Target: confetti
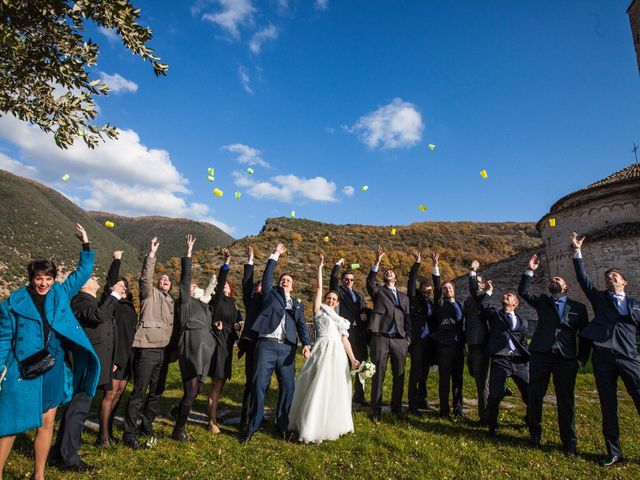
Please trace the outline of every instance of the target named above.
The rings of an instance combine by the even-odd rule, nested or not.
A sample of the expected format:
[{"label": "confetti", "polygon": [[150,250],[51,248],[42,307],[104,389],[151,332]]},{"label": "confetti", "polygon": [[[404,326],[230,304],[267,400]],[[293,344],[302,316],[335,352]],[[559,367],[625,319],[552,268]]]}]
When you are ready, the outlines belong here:
[{"label": "confetti", "polygon": [[363,185],[361,188],[362,193],[363,192],[366,192],[367,191],[369,187],[367,185]]},{"label": "confetti", "polygon": [[213,193],[215,196],[222,197],[223,195],[223,191],[217,188],[216,187],[213,191]]},{"label": "confetti", "polygon": [[113,228],[115,227],[115,223],[107,220],[107,221],[104,222],[104,226],[108,228]]},{"label": "confetti", "polygon": [[209,176],[208,174],[207,179],[209,182],[214,182],[214,176],[210,175]]},{"label": "confetti", "polygon": [[324,236],[323,241],[324,243],[328,243],[330,239],[329,236]]},{"label": "confetti", "polygon": [[352,270],[356,270],[360,269],[360,264],[358,263],[353,263],[350,265],[351,269]]},{"label": "confetti", "polygon": [[482,177],[482,178],[487,179],[488,177],[487,171],[486,170],[482,170],[481,169],[480,174]]},{"label": "confetti", "polygon": [[428,148],[433,151],[436,147],[436,145],[434,144],[428,144]]},{"label": "confetti", "polygon": [[428,208],[424,205],[419,205],[418,207],[420,211],[425,212],[427,209]]},{"label": "confetti", "polygon": [[234,195],[236,199],[240,199],[241,197],[241,192],[237,191],[236,191]]},{"label": "confetti", "polygon": [[253,168],[249,168],[251,167],[247,168],[247,170],[246,170],[248,174],[252,174],[250,175],[254,174],[254,172]]},{"label": "confetti", "polygon": [[66,175],[63,175],[61,179],[66,182],[67,181],[71,178],[69,174],[64,174]]},{"label": "confetti", "polygon": [[291,218],[295,218],[296,213],[295,210],[291,210],[290,214]]},{"label": "confetti", "polygon": [[78,134],[81,136],[86,136],[87,133],[86,130],[82,129],[80,130],[79,130]]},{"label": "confetti", "polygon": [[396,233],[396,229],[394,228],[392,228],[390,233],[392,234],[390,235],[395,235]]},{"label": "confetti", "polygon": [[214,169],[213,167],[209,167],[208,170],[208,176],[214,176]]},{"label": "confetti", "polygon": [[549,221],[549,226],[551,227],[555,227],[556,225],[556,219],[554,218],[550,218]]}]

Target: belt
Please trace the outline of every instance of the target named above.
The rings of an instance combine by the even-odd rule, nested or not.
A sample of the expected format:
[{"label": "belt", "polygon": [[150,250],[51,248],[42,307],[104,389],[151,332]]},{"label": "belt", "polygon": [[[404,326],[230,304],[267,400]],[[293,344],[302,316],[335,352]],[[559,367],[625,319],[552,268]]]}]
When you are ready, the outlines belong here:
[{"label": "belt", "polygon": [[280,338],[268,337],[260,337],[259,340],[262,340],[275,343],[282,344],[286,343],[286,340],[278,339]]}]

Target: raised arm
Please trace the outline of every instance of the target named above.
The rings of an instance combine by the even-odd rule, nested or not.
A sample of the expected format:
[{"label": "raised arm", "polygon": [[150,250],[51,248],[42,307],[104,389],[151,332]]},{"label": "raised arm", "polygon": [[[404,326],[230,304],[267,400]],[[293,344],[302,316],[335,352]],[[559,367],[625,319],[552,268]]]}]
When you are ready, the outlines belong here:
[{"label": "raised arm", "polygon": [[577,232],[573,232],[571,236],[571,245],[574,251],[573,261],[577,280],[586,296],[592,301],[594,300],[597,293],[597,289],[594,286],[586,270],[582,256],[581,249],[583,243],[586,237],[578,238]]},{"label": "raised arm", "polygon": [[186,255],[181,260],[180,292],[181,302],[182,304],[189,298],[191,293],[192,273],[192,251],[196,240],[197,239],[190,234],[188,234],[185,239],[186,243]]},{"label": "raised arm", "polygon": [[376,260],[374,265],[371,269],[367,277],[366,282],[367,290],[372,299],[377,295],[378,291],[378,287],[375,282],[377,274],[381,261],[385,254],[384,249],[380,246],[378,246],[375,253],[376,255]]},{"label": "raised arm", "polygon": [[273,254],[270,257],[263,273],[262,282],[262,286],[263,296],[266,297],[270,292],[273,286],[273,276],[276,265],[281,255],[287,251],[283,244],[278,244],[275,249]]},{"label": "raised arm", "polygon": [[209,304],[217,304],[218,300],[224,293],[224,289],[229,270],[230,258],[230,251],[226,248],[221,249],[221,254],[223,255],[224,261],[220,268],[218,277],[217,284],[214,295],[211,300]]},{"label": "raised arm", "polygon": [[333,267],[331,272],[329,289],[334,291],[338,291],[339,281],[340,268],[344,265],[345,260],[344,258],[340,258]]},{"label": "raised arm", "polygon": [[84,327],[94,327],[111,319],[113,315],[116,305],[120,299],[126,295],[126,293],[123,282],[120,281],[110,288],[111,293],[99,302],[97,301],[92,301],[88,304],[77,297],[71,300],[71,307],[74,315],[78,319],[80,324]]},{"label": "raised arm", "polygon": [[539,260],[538,256],[534,254],[529,261],[527,270],[522,274],[518,289],[518,295],[525,300],[525,302],[534,308],[537,308],[540,299],[539,296],[534,295],[529,292],[529,288],[535,272],[539,266]]},{"label": "raised arm", "polygon": [[320,310],[322,302],[323,286],[323,282],[322,275],[323,277],[324,256],[322,253],[320,256],[320,262],[318,267],[317,276],[317,287],[316,294],[314,302],[314,314]]},{"label": "raised arm", "polygon": [[82,242],[82,248],[78,265],[74,271],[68,276],[62,284],[63,289],[65,290],[69,298],[73,297],[82,287],[90,277],[94,267],[94,252],[90,250],[90,245],[86,230],[79,224],[75,225],[76,232],[75,236]]},{"label": "raised arm", "polygon": [[431,258],[432,256],[433,268],[432,278],[434,289],[434,304],[438,304],[442,298],[442,283],[440,274],[439,269],[439,252],[433,252]]},{"label": "raised arm", "polygon": [[204,291],[203,295],[200,299],[201,302],[207,304],[210,302],[212,296],[215,289],[217,285],[217,276],[214,272],[214,274],[212,274],[211,278],[205,290]]},{"label": "raised arm", "polygon": [[417,249],[413,251],[414,263],[410,269],[407,290],[408,295],[411,300],[415,297],[416,293],[416,283],[418,271],[420,267],[421,261],[421,252]]},{"label": "raised arm", "polygon": [[254,285],[254,264],[253,266],[254,258],[253,246],[248,246],[247,249],[248,259],[244,266],[243,276],[242,281],[242,293],[243,303],[245,307],[246,311],[253,295]]},{"label": "raised arm", "polygon": [[156,255],[159,245],[159,244],[156,236],[151,240],[149,254],[145,257],[139,282],[139,291],[140,299],[143,300],[151,296],[153,291],[153,278],[156,261]]},{"label": "raised arm", "polygon": [[121,260],[123,251],[114,251],[112,255],[113,259],[108,272],[106,282],[106,287],[109,288],[117,283],[119,278],[119,273],[121,264]]},{"label": "raised arm", "polygon": [[477,277],[477,270],[479,269],[480,265],[477,260],[473,260],[470,269],[469,276],[468,281],[469,279],[469,291],[472,298],[477,299],[481,294]]}]

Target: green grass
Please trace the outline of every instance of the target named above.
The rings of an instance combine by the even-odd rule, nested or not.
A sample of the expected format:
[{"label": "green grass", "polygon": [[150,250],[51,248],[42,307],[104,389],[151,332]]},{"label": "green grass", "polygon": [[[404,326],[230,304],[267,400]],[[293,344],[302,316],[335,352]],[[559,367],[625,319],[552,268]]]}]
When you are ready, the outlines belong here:
[{"label": "green grass", "polygon": [[[221,435],[213,436],[199,426],[190,423],[187,430],[197,441],[192,444],[178,444],[170,439],[172,424],[161,422],[157,428],[162,437],[154,449],[134,452],[120,445],[108,451],[93,446],[95,433],[85,431],[82,458],[98,467],[97,473],[80,475],[65,474],[54,468],[47,469],[47,479],[77,478],[174,479],[221,479],[272,478],[283,479],[350,478],[403,479],[424,478],[551,479],[598,478],[627,479],[640,478],[640,418],[621,384],[619,409],[622,447],[628,462],[612,469],[601,468],[596,463],[605,451],[602,437],[599,405],[592,375],[581,372],[578,377],[577,418],[579,458],[569,459],[562,454],[557,428],[555,406],[545,404],[543,446],[541,450],[528,449],[528,433],[523,423],[524,407],[516,395],[507,400],[516,408],[501,410],[498,439],[493,441],[486,439],[486,429],[478,427],[476,411],[472,409],[466,421],[447,421],[431,415],[404,423],[387,414],[379,425],[371,422],[366,410],[354,412],[355,433],[320,445],[285,443],[276,435],[274,426],[264,427],[246,446],[238,443],[237,426],[223,425]],[[32,467],[32,432],[17,440],[5,470],[5,479],[29,478]],[[221,409],[231,409],[226,418],[239,416],[243,376],[243,362],[235,361],[233,379],[226,385]],[[182,396],[177,364],[172,364],[162,409],[165,413]],[[437,375],[430,375],[429,394],[431,401],[437,398]],[[465,398],[475,398],[471,379],[465,370]],[[195,402],[194,411],[205,411],[207,397],[203,394]],[[275,406],[277,391],[273,387],[267,398],[267,406]],[[390,374],[385,385],[385,402],[390,394]]]}]

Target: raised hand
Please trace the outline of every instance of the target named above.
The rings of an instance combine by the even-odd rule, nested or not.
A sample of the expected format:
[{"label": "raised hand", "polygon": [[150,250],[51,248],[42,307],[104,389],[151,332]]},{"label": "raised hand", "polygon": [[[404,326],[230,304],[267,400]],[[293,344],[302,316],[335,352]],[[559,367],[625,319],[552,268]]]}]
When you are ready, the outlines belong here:
[{"label": "raised hand", "polygon": [[574,250],[580,250],[585,239],[584,235],[582,238],[578,238],[578,234],[574,231],[571,235],[571,245]]},{"label": "raised hand", "polygon": [[479,261],[475,260],[473,260],[471,264],[471,270],[476,271],[479,269],[480,265]]},{"label": "raised hand", "polygon": [[439,253],[437,252],[433,252],[431,256],[433,263],[434,266],[437,266],[439,261]]},{"label": "raised hand", "polygon": [[157,251],[159,246],[159,242],[157,238],[158,237],[153,237],[153,239],[151,241],[149,255],[150,257],[154,257]]},{"label": "raised hand", "polygon": [[487,280],[486,284],[487,288],[486,287],[485,292],[489,295],[491,295],[493,292],[493,285],[492,280]]},{"label": "raised hand", "polygon": [[384,249],[380,246],[378,246],[375,253],[376,253],[376,265],[379,265],[382,259],[385,255]]},{"label": "raised hand", "polygon": [[538,256],[535,253],[530,259],[528,265],[529,269],[533,271],[536,271],[540,264]]},{"label": "raised hand", "polygon": [[414,249],[412,253],[416,263],[421,263],[421,253],[418,249]]},{"label": "raised hand", "polygon": [[247,245],[247,252],[248,260],[250,263],[253,262],[254,258],[254,253],[253,248],[250,244],[248,247]]},{"label": "raised hand", "polygon": [[320,261],[319,268],[322,269],[324,265],[324,254],[320,254]]},{"label": "raised hand", "polygon": [[228,248],[222,248],[220,251],[224,258],[226,264],[228,264],[231,256],[230,251]]},{"label": "raised hand", "polygon": [[341,267],[344,266],[345,262],[345,259],[343,258],[341,258],[335,263]]},{"label": "raised hand", "polygon": [[221,331],[223,329],[223,325],[221,321],[217,321],[213,323],[214,328],[219,331]]},{"label": "raised hand", "polygon": [[282,245],[281,243],[277,245],[275,249],[275,253],[281,255],[285,253],[287,249],[286,248],[283,244]]},{"label": "raised hand", "polygon": [[89,243],[89,242],[86,230],[78,223],[77,222],[75,226],[76,232],[76,234],[75,232],[76,237],[80,239],[83,244],[85,243]]},{"label": "raised hand", "polygon": [[114,251],[112,256],[114,260],[120,260],[122,257],[123,251]]},{"label": "raised hand", "polygon": [[187,257],[191,257],[193,247],[196,241],[196,238],[191,234],[187,234],[186,236],[187,256]]}]

